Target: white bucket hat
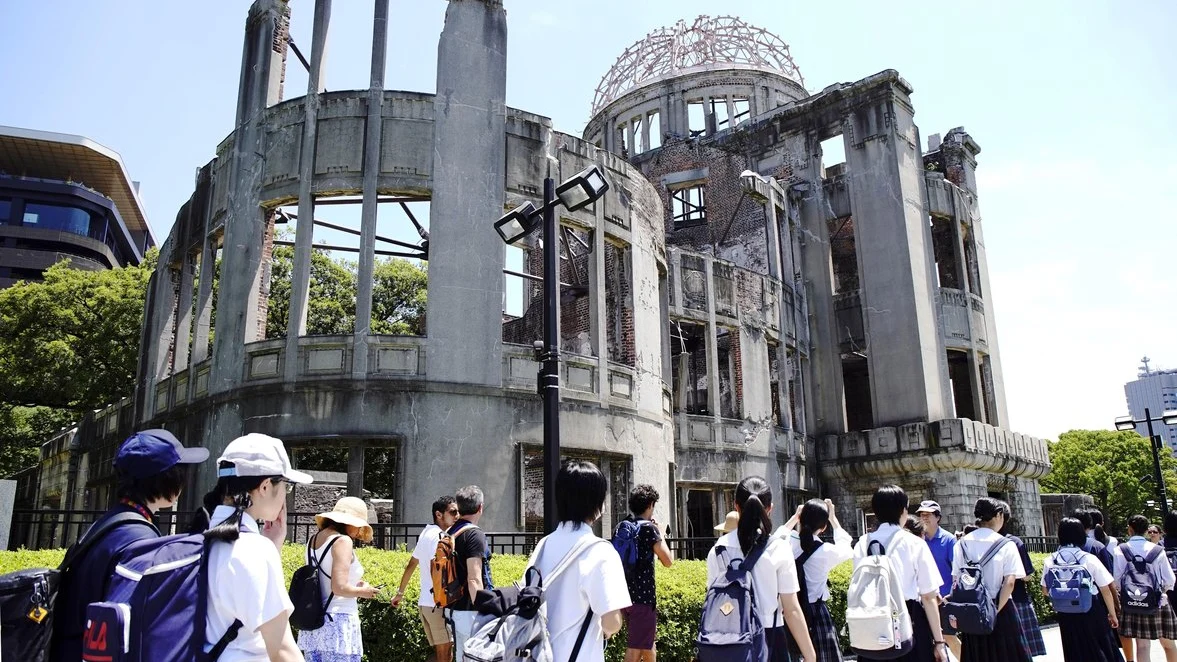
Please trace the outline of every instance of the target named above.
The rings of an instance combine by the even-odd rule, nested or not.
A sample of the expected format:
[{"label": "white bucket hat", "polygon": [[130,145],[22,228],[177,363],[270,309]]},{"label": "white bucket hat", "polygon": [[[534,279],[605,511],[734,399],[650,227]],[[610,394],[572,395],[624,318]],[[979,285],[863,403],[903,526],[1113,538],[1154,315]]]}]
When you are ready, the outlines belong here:
[{"label": "white bucket hat", "polygon": [[314,480],[310,475],[293,469],[287,453],[281,440],[259,433],[251,433],[237,438],[230,442],[218,460],[218,465],[223,462],[231,462],[233,466],[218,469],[218,477],[232,476],[243,477],[270,477],[279,476],[288,481],[299,484],[310,484]]},{"label": "white bucket hat", "polygon": [[325,519],[348,527],[348,535],[362,542],[370,542],[373,537],[373,529],[367,520],[368,512],[367,506],[363,500],[356,497],[343,497],[336,504],[331,511],[315,515],[315,521],[321,528]]}]

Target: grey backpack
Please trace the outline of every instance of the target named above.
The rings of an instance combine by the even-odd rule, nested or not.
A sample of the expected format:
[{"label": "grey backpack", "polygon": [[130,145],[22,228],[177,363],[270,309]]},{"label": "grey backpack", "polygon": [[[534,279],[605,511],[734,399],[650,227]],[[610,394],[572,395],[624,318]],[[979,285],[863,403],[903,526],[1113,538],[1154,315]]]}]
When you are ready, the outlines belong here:
[{"label": "grey backpack", "polygon": [[759,540],[753,546],[745,558],[733,558],[732,552],[725,546],[716,544],[716,557],[725,570],[708,588],[704,600],[697,639],[697,658],[699,662],[762,662],[768,660],[767,642],[763,624],[760,618],[751,571],[767,548],[768,540]]},{"label": "grey backpack", "polygon": [[594,536],[588,535],[578,540],[547,577],[542,577],[535,565],[542,552],[545,541],[541,540],[533,554],[524,575],[523,585],[479,591],[473,606],[479,613],[473,624],[473,633],[465,642],[462,657],[462,662],[572,662],[576,660],[586,637],[593,615],[591,608],[587,613],[581,625],[575,645],[568,661],[554,659],[550,644],[546,613],[543,607],[545,600],[544,580],[549,585],[583,555],[593,544],[609,544]]}]

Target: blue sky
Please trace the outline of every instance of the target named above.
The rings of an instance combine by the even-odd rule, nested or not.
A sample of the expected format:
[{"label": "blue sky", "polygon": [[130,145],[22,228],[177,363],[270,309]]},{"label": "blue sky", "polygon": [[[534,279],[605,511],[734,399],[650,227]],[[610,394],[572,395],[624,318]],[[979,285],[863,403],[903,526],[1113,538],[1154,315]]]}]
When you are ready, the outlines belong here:
[{"label": "blue sky", "polygon": [[[1063,1],[961,3],[795,2],[666,0],[571,2],[506,0],[509,27],[508,104],[553,118],[556,128],[577,135],[586,124],[595,86],[623,49],[656,28],[702,14],[733,15],[778,34],[788,43],[811,91],[894,67],[913,85],[917,122],[924,137],[963,125],[982,147],[977,175],[993,291],[985,296],[996,313],[1012,428],[1051,439],[1070,428],[1105,428],[1126,409],[1122,385],[1133,377],[1142,354],[1161,366],[1176,367],[1177,271],[1171,266],[1177,216],[1177,136],[1171,126],[1177,115],[1177,3],[1149,0],[1128,3]],[[161,242],[191,190],[195,170],[208,161],[233,124],[247,0],[194,3],[136,0],[30,0],[0,4],[1,124],[85,135],[121,153],[132,177],[140,181],[148,216]],[[433,92],[435,85],[435,56],[446,4],[443,0],[393,0],[386,88]],[[328,90],[365,88],[368,80],[371,2],[335,0],[325,83]],[[295,42],[309,51],[312,0],[292,1]],[[288,67],[287,97],[305,93],[306,75],[292,58]],[[411,228],[400,226],[391,233],[411,239]]]}]

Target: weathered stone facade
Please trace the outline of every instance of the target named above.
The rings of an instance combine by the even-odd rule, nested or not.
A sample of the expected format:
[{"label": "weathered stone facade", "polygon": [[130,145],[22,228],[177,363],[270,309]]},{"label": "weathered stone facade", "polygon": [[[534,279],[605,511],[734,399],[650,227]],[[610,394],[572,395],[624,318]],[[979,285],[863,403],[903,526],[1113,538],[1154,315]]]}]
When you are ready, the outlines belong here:
[{"label": "weathered stone facade", "polygon": [[[437,95],[383,90],[387,0],[377,0],[371,89],[322,93],[321,72],[331,3],[316,2],[307,96],[281,99],[288,5],[280,0],[256,0],[248,15],[237,124],[199,173],[193,197],[179,212],[150,289],[138,390],[133,401],[95,414],[73,452],[106,463],[118,436],[138,427],[162,426],[215,454],[242,432],[268,432],[296,448],[350,448],[348,493],[359,493],[366,447],[395,449],[397,461],[393,515],[404,522],[422,520],[435,496],[475,482],[487,492],[486,529],[534,529],[543,520],[537,480],[543,425],[532,342],[540,338],[539,287],[525,286],[523,315],[504,315],[504,247],[491,227],[503,210],[537,198],[545,175],[560,181],[592,163],[606,172],[611,190],[593,206],[561,216],[561,423],[564,454],[598,461],[610,479],[603,528],[622,518],[630,485],[650,482],[663,494],[656,517],[672,522],[672,535],[710,536],[742,475],[764,474],[779,496],[778,513],[820,493],[835,497],[856,530],[869,521],[869,494],[882,482],[900,481],[915,498],[940,499],[952,527],[965,523],[974,498],[992,493],[1009,499],[1027,535],[1042,532],[1036,480],[1048,467],[1044,442],[1008,431],[974,176],[978,146],[960,129],[925,153],[912,118],[911,86],[892,70],[809,95],[792,60],[763,50],[780,40],[765,32],[738,49],[719,48],[646,79],[614,80],[635,45],[604,80],[582,139],[554,131],[548,119],[505,106],[506,16],[501,2],[450,1],[439,45]],[[377,205],[430,199],[427,335],[377,336],[369,331]],[[307,336],[305,330],[315,205],[340,196],[361,197],[356,329],[352,335]],[[298,204],[288,337],[265,340],[266,298],[277,208]],[[757,30],[734,19],[703,19],[659,32],[730,44]],[[848,163],[823,164],[821,142],[842,135]],[[543,275],[538,242],[530,240],[523,265],[530,276]],[[223,255],[215,312],[211,279],[193,276]],[[109,472],[75,484],[99,491]],[[650,57],[674,58],[686,52],[677,47]],[[212,483],[211,465],[193,485]]]}]

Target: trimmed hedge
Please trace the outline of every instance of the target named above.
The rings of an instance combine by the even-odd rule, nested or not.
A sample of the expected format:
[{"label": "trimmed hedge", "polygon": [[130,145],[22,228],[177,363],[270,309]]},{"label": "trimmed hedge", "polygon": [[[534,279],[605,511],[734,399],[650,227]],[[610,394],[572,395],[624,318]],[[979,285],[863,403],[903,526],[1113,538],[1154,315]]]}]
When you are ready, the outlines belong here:
[{"label": "trimmed hedge", "polygon": [[[690,662],[694,657],[694,645],[706,584],[705,562],[679,560],[669,569],[656,565],[656,595],[658,603],[658,658],[667,662]],[[430,650],[420,624],[417,606],[419,583],[415,573],[401,605],[394,609],[386,599],[360,602],[367,661],[378,662],[425,659]],[[358,554],[365,568],[364,580],[369,584],[386,586],[384,598],[390,598],[410,557],[409,552],[359,548]],[[0,552],[0,574],[33,567],[57,567],[63,556],[63,550]],[[834,569],[830,574],[831,590],[830,609],[839,632],[843,629],[847,588],[852,566],[849,561]],[[519,556],[495,556],[490,565],[495,584],[506,585],[521,579],[527,558]],[[1039,587],[1039,571],[1028,580],[1028,588],[1041,623],[1054,621],[1054,613]],[[286,545],[282,555],[287,578],[305,561],[305,547]],[[606,659],[610,662],[621,662],[624,655],[625,631],[609,640]],[[1031,554],[1035,567],[1040,569],[1046,554]]]}]

